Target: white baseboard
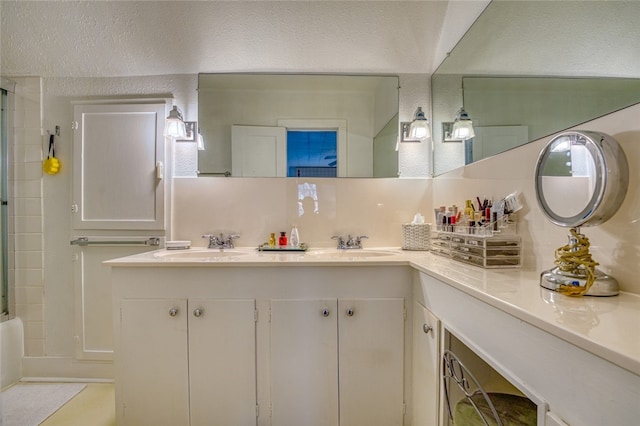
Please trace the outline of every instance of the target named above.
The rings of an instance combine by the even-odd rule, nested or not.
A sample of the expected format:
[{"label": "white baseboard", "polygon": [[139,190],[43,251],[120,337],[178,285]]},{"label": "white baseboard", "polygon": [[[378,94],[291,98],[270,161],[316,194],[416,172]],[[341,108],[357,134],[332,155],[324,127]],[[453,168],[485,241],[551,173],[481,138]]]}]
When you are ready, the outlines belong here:
[{"label": "white baseboard", "polygon": [[23,357],[22,362],[22,369],[23,381],[27,378],[33,378],[42,381],[46,378],[48,380],[54,379],[59,381],[65,379],[81,380],[82,379],[94,381],[99,380],[114,380],[113,361],[79,361],[70,357]]},{"label": "white baseboard", "polygon": [[114,379],[88,378],[66,377],[24,377],[20,379],[20,382],[27,383],[114,383]]}]

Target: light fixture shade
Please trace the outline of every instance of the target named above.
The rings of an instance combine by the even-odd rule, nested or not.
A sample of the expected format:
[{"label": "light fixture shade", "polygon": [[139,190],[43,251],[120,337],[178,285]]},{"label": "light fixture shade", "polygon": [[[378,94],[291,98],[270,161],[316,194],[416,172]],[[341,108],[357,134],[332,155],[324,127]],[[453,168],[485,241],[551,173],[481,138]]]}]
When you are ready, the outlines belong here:
[{"label": "light fixture shade", "polygon": [[186,129],[185,124],[183,120],[182,115],[176,106],[173,107],[168,116],[165,123],[164,135],[169,137],[176,138],[186,138]]},{"label": "light fixture shade", "polygon": [[204,141],[200,131],[198,131],[197,138],[197,149],[200,151],[204,151],[205,149]]},{"label": "light fixture shade", "polygon": [[473,127],[472,121],[469,117],[463,107],[458,112],[454,121],[451,136],[453,139],[464,140],[473,138],[475,134]]},{"label": "light fixture shade", "polygon": [[411,123],[409,131],[409,139],[417,139],[424,140],[430,138],[431,134],[428,122],[425,118],[424,120],[416,120]]},{"label": "light fixture shade", "polygon": [[424,113],[421,107],[418,107],[414,115],[414,120],[408,125],[408,130],[404,136],[403,140],[412,141],[423,141],[431,137],[431,133],[428,119],[426,118]]}]

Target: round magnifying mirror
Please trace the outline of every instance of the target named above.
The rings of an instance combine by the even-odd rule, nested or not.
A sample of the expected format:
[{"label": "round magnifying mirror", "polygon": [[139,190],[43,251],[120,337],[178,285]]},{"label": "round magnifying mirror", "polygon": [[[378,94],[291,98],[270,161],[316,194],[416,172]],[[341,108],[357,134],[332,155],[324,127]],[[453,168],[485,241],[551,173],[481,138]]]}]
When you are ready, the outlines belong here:
[{"label": "round magnifying mirror", "polygon": [[618,294],[618,284],[616,280],[596,269],[590,255],[588,239],[578,231],[580,226],[593,226],[604,222],[616,213],[623,201],[628,187],[628,164],[625,154],[615,139],[606,134],[589,131],[568,131],[555,136],[540,153],[535,172],[535,187],[537,200],[543,212],[550,221],[558,226],[571,227],[568,244],[556,251],[556,267],[541,273],[541,287],[571,295],[612,296]]},{"label": "round magnifying mirror", "polygon": [[602,133],[587,131],[569,131],[554,137],[541,152],[535,169],[535,185],[537,200],[543,212],[553,224],[568,227],[591,226],[605,222],[618,210],[624,199],[628,185],[628,165],[626,156],[616,140],[610,136]]}]

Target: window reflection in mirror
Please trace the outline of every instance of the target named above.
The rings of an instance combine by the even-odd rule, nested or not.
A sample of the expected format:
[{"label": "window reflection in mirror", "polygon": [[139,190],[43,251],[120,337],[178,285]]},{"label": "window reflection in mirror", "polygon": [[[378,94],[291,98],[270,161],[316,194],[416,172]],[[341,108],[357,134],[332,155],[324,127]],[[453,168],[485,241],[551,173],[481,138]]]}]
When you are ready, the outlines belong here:
[{"label": "window reflection in mirror", "polygon": [[[234,151],[243,153],[242,164],[251,164],[252,173],[258,169],[266,171],[260,176],[288,176],[287,167],[278,166],[286,163],[286,149],[281,149],[282,143],[275,140],[276,136],[263,137],[254,135],[249,145],[234,138],[232,128],[258,126],[274,135],[279,127],[284,131],[305,129],[323,130],[338,129],[337,147],[334,155],[337,166],[337,177],[382,177],[397,176],[398,156],[396,149],[398,134],[398,98],[399,80],[397,76],[364,75],[360,76],[342,75],[240,74],[199,74],[198,93],[199,127],[207,148],[198,152],[198,169],[201,176],[218,175],[228,172],[240,177],[243,173],[233,173]],[[374,174],[374,164],[385,164],[384,168],[377,167],[386,175]],[[273,166],[265,165],[257,166],[262,161],[279,162]],[[263,160],[272,145],[275,152],[269,152],[269,160]],[[248,158],[255,152],[261,152],[260,158]],[[266,141],[266,145],[258,145],[260,140]]]},{"label": "window reflection in mirror", "polygon": [[305,130],[291,130],[287,132],[287,177],[337,177],[337,131]]}]

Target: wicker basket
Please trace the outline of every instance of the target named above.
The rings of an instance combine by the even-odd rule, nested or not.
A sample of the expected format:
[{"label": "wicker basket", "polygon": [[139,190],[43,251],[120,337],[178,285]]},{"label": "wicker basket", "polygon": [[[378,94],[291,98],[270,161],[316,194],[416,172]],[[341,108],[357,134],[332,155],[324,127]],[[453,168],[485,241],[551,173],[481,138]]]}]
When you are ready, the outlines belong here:
[{"label": "wicker basket", "polygon": [[430,240],[430,224],[402,224],[403,235],[402,242],[402,249],[407,250],[424,251],[429,250]]}]

